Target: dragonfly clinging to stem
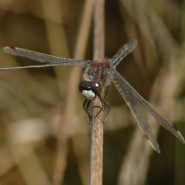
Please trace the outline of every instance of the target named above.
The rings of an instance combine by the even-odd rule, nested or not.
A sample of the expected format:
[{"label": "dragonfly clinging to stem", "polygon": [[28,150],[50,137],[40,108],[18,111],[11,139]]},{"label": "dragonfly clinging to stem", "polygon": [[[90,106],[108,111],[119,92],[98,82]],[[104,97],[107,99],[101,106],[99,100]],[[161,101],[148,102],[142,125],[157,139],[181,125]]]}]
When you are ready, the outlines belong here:
[{"label": "dragonfly clinging to stem", "polygon": [[145,136],[155,150],[160,153],[159,146],[152,132],[152,130],[148,122],[143,109],[144,108],[166,129],[178,138],[181,142],[185,144],[185,140],[176,127],[164,117],[143,98],[139,95],[133,87],[120,75],[116,69],[116,67],[129,53],[133,51],[137,44],[137,40],[132,40],[122,46],[120,50],[114,55],[112,59],[105,59],[104,61],[94,60],[78,60],[62,58],[44,54],[28,50],[10,46],[4,48],[4,52],[14,55],[19,56],[25,57],[45,64],[18,67],[0,68],[0,71],[7,70],[14,70],[30,68],[37,68],[55,66],[78,66],[86,68],[83,75],[83,79],[79,85],[79,89],[82,94],[85,98],[84,102],[83,107],[91,121],[92,116],[89,110],[90,103],[98,96],[100,99],[102,106],[98,108],[100,109],[96,116],[103,110],[105,105],[109,108],[108,109],[105,119],[106,120],[108,116],[110,110],[110,106],[102,94],[102,87],[109,87],[111,82],[112,81],[118,90],[132,112],[137,122]]}]

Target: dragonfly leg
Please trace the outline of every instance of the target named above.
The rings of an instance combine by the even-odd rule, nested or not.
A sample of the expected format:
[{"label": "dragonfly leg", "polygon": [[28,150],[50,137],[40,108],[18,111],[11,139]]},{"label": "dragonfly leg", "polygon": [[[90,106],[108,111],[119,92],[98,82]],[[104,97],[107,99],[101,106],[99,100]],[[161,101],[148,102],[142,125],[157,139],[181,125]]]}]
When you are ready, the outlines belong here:
[{"label": "dragonfly leg", "polygon": [[103,122],[104,122],[104,124],[107,119],[110,112],[110,105],[104,98],[103,100],[105,104],[106,104],[108,108],[105,118]]},{"label": "dragonfly leg", "polygon": [[93,109],[95,108],[99,108],[100,109],[96,115],[95,114],[95,118],[99,115],[102,110],[103,110],[104,106],[100,107],[101,106],[94,106]]},{"label": "dragonfly leg", "polygon": [[[104,123],[107,119],[110,111],[110,106],[108,102],[99,94],[97,95],[99,96],[102,106],[103,107],[98,106],[94,106],[93,109],[95,108],[99,108],[99,110],[95,116],[94,118],[96,118],[104,108],[104,104],[105,105],[108,107],[108,111],[107,112],[104,120],[103,121]],[[83,105],[83,107],[89,118],[89,125],[92,119],[92,116],[89,112],[89,108],[91,101],[92,100],[89,100],[85,99]]]},{"label": "dragonfly leg", "polygon": [[107,112],[104,120],[102,121],[105,122],[106,121],[110,112],[110,106],[108,102],[107,102],[103,96],[100,95],[102,94],[98,94],[99,97],[102,105],[102,107],[98,106],[92,107],[95,108],[100,108],[100,109],[96,115],[95,118],[97,117],[104,108],[105,103],[108,108],[108,111]]},{"label": "dragonfly leg", "polygon": [[105,99],[108,93],[108,91],[110,87],[110,85],[108,85],[105,92],[104,99]]},{"label": "dragonfly leg", "polygon": [[83,105],[83,107],[89,118],[89,123],[91,121],[92,117],[93,116],[89,113],[89,109],[88,111],[91,101],[92,100],[89,100],[85,99]]}]

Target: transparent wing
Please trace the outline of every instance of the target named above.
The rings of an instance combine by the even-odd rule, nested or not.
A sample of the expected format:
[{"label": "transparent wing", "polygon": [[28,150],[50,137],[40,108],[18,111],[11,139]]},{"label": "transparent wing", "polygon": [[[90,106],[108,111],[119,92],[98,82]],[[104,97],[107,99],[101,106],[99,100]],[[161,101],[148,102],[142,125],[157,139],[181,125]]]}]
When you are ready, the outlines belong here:
[{"label": "transparent wing", "polygon": [[14,70],[26,68],[33,68],[48,67],[52,66],[67,65],[73,65],[78,66],[85,67],[89,65],[91,61],[89,60],[78,60],[63,58],[57,57],[50,55],[40,53],[28,50],[15,47],[9,46],[3,48],[4,52],[14,55],[23,57],[31,59],[39,62],[48,63],[48,64],[35,65],[29,66],[16,67],[8,68],[1,68],[0,70]]},{"label": "transparent wing", "polygon": [[146,137],[150,142],[153,148],[158,152],[160,152],[158,144],[154,137],[154,136],[150,127],[147,121],[143,111],[142,106],[143,105],[150,114],[166,129],[176,136],[181,142],[185,144],[185,141],[183,137],[175,126],[165,118],[156,110],[144,99],[139,95],[123,77],[113,68],[108,68],[107,71],[111,79],[126,102],[129,107],[130,108],[138,123]]},{"label": "transparent wing", "polygon": [[113,64],[114,68],[116,68],[116,67],[123,59],[124,58],[131,52],[134,50],[137,44],[137,40],[132,40],[130,41],[121,47],[119,51],[118,49],[118,51],[113,57],[111,60]]}]

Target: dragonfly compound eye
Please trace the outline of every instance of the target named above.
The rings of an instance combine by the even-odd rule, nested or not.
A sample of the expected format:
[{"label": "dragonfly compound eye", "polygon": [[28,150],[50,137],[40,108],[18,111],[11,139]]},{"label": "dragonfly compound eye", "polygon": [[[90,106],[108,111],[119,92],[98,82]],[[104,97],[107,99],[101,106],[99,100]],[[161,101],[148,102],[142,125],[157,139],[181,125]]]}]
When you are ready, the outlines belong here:
[{"label": "dragonfly compound eye", "polygon": [[92,90],[96,92],[100,92],[101,88],[101,86],[98,82],[92,81],[90,85]]}]

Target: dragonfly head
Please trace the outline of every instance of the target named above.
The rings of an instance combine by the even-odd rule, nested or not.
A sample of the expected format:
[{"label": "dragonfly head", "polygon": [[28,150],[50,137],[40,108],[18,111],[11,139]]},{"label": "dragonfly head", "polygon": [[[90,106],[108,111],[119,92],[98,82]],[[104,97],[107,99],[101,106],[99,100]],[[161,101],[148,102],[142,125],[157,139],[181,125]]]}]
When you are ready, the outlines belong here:
[{"label": "dragonfly head", "polygon": [[95,99],[96,95],[100,93],[101,89],[101,86],[98,82],[94,81],[81,81],[79,85],[79,89],[82,94],[86,99],[91,100]]}]

